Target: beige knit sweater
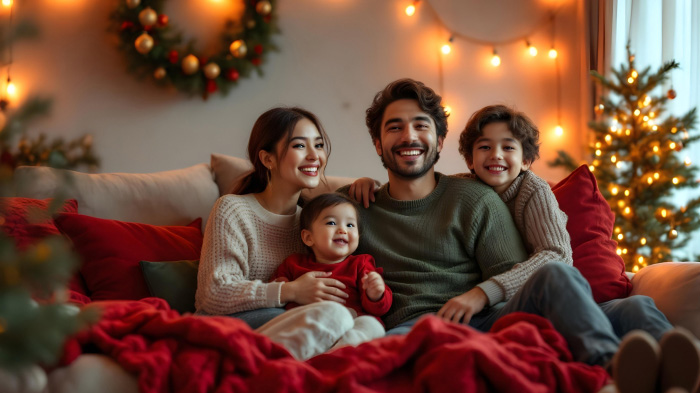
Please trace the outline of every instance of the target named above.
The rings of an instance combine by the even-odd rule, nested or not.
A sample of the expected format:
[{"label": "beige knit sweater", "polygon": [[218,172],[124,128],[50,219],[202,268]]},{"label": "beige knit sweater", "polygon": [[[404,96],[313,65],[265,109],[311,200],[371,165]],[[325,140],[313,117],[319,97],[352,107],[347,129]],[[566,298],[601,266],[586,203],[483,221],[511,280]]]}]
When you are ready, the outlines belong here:
[{"label": "beige knit sweater", "polygon": [[569,265],[573,265],[570,237],[566,229],[567,217],[560,209],[557,201],[549,185],[544,180],[529,170],[520,174],[506,190],[499,195],[506,204],[512,216],[526,248],[529,256],[527,260],[517,265],[509,272],[501,274],[499,278],[517,284],[505,286],[505,299],[511,298],[514,294],[534,272],[544,265],[551,262],[561,262]]},{"label": "beige knit sweater", "polygon": [[195,305],[197,310],[216,315],[224,315],[244,311],[272,307],[281,307],[280,294],[282,283],[268,283],[267,281],[284,259],[290,254],[303,252],[303,244],[300,239],[299,220],[300,207],[293,215],[278,215],[270,212],[263,208],[252,194],[245,195],[225,195],[218,200],[212,209],[205,232],[198,275],[198,283]]}]

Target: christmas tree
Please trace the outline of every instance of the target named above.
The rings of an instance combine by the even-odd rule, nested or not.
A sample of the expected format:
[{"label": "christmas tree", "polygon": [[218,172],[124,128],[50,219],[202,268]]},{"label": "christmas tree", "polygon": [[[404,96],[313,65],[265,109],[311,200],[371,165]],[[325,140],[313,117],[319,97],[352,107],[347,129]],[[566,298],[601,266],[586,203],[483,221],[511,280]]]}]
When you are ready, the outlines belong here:
[{"label": "christmas tree", "polygon": [[[12,380],[7,376],[18,375],[20,386],[28,386],[27,375],[34,376],[34,388],[46,380],[36,376],[43,372],[38,366],[52,366],[59,360],[66,338],[96,319],[96,310],[80,310],[67,302],[67,285],[79,261],[70,251],[70,247],[62,237],[56,236],[45,238],[22,249],[17,248],[14,240],[5,235],[5,213],[12,202],[12,198],[0,198],[0,239],[0,390],[12,389]],[[27,122],[39,115],[45,113],[48,108],[48,101],[34,98],[15,110],[9,110],[7,100],[0,102],[0,120],[4,121],[0,128],[0,147],[4,153],[23,134]],[[3,154],[3,160],[0,164],[0,197],[10,197],[14,188],[13,177],[13,166],[5,162],[7,154]],[[30,211],[27,218],[32,223],[44,222],[51,219],[51,215],[62,205],[64,198],[57,194],[47,211]],[[15,29],[8,38],[0,39],[0,53],[4,53],[7,45],[20,35]],[[46,157],[47,164],[65,164],[65,156],[49,153]],[[10,31],[3,25],[1,31]]]},{"label": "christmas tree", "polygon": [[[694,132],[697,118],[695,107],[680,118],[666,113],[667,100],[675,98],[676,94],[672,88],[662,95],[655,94],[679,64],[675,61],[667,62],[652,74],[649,67],[639,72],[635,67],[635,59],[628,46],[628,63],[613,71],[610,79],[594,71],[590,72],[598,84],[611,93],[602,97],[595,109],[598,118],[588,125],[593,130],[589,168],[597,178],[600,189],[616,216],[613,237],[618,243],[617,253],[624,259],[627,270],[635,272],[646,265],[671,260],[681,260],[673,254],[689,241],[691,232],[699,227],[698,211],[700,198],[695,198],[678,207],[670,199],[675,190],[698,187],[696,176],[697,168],[688,158],[681,158],[679,152],[699,138]],[[578,165],[567,153],[560,151],[559,157],[549,164],[575,169]]]}]

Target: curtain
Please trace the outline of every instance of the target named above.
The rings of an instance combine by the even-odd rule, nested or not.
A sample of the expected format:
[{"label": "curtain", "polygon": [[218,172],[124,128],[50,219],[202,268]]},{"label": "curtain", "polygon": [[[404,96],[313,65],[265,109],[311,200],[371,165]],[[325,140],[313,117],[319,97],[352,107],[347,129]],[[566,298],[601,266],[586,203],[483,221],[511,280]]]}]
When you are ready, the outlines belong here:
[{"label": "curtain", "polygon": [[[700,106],[700,1],[694,0],[609,0],[607,10],[612,14],[608,21],[610,32],[610,66],[616,67],[627,62],[626,46],[629,39],[637,69],[643,69],[649,65],[654,71],[665,62],[675,59],[680,65],[680,69],[672,71],[670,81],[657,89],[653,94],[664,94],[673,87],[677,94],[676,98],[666,103],[667,112],[680,117],[692,108]],[[700,231],[696,231],[686,249],[673,253],[679,258],[700,258]],[[700,165],[700,141],[679,151],[681,158],[690,158],[694,165]],[[672,200],[676,205],[681,206],[687,201],[700,195],[700,190],[680,190],[675,193]]]}]

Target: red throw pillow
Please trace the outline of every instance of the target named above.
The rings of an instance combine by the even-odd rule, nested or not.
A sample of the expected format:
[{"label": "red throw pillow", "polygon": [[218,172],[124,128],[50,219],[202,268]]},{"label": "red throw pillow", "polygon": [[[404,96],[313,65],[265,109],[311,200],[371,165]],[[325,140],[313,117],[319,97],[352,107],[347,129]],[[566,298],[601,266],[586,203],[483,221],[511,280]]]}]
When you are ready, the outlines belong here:
[{"label": "red throw pillow", "polygon": [[621,257],[616,253],[617,242],[612,239],[614,223],[614,214],[600,192],[595,178],[586,165],[582,165],[552,188],[561,210],[568,216],[567,229],[570,234],[574,265],[588,281],[591,286],[595,301],[599,303],[618,298],[623,298],[629,295],[632,285],[625,273],[625,266]]},{"label": "red throw pillow", "polygon": [[[24,250],[29,246],[46,237],[60,234],[52,218],[46,213],[53,199],[37,199],[17,197],[2,197],[0,201],[1,220],[3,232],[14,240],[18,250]],[[69,289],[85,296],[87,291],[80,275],[77,271],[69,283]],[[74,199],[69,199],[58,209],[58,213],[78,213],[78,202]]]},{"label": "red throw pillow", "polygon": [[140,260],[157,261],[190,260],[199,258],[202,244],[201,217],[187,226],[160,226],[103,219],[77,214],[61,214],[54,220],[58,229],[72,240],[74,248],[84,261],[80,271],[91,293],[92,300],[137,300],[150,296],[147,286],[139,265]]}]

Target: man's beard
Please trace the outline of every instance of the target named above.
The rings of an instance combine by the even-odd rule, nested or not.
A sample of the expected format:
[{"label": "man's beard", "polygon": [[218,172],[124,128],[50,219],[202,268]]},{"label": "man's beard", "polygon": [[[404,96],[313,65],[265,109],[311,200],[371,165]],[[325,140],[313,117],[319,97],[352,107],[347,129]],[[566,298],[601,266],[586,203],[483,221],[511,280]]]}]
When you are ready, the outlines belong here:
[{"label": "man's beard", "polygon": [[[436,148],[427,149],[427,146],[419,143],[413,143],[409,144],[404,144],[393,147],[391,151],[387,152],[382,149],[383,154],[380,157],[384,167],[399,177],[406,179],[416,179],[421,177],[431,170],[439,159],[439,153]],[[395,151],[399,149],[404,149],[406,148],[417,148],[423,150],[424,160],[422,166],[418,167],[418,164],[401,167],[395,159]]]}]

